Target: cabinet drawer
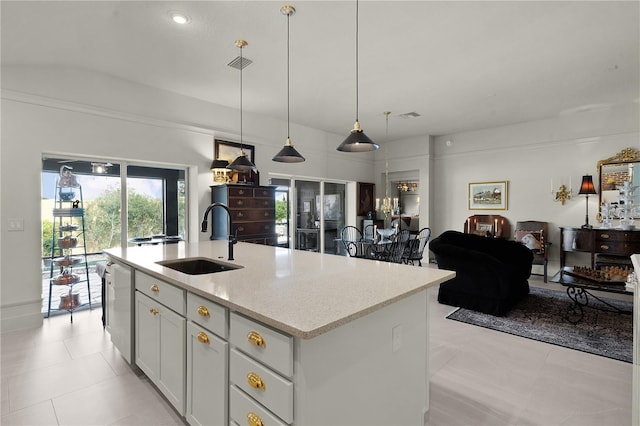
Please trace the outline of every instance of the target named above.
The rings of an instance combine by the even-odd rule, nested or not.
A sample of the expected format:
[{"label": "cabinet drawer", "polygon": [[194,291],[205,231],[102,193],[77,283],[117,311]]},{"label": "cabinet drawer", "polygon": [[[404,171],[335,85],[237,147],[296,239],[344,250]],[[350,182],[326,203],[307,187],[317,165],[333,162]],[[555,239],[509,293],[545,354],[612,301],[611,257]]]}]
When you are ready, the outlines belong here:
[{"label": "cabinet drawer", "polygon": [[628,231],[604,230],[596,230],[596,241],[600,243],[608,241],[625,241],[631,243],[635,243],[640,245],[640,232]]},{"label": "cabinet drawer", "polygon": [[234,384],[282,419],[290,424],[293,420],[293,384],[247,356],[232,348],[230,359],[230,369],[229,378],[230,384]]},{"label": "cabinet drawer", "polygon": [[221,337],[227,339],[227,309],[220,305],[192,293],[187,293],[187,315],[188,319],[202,326]]},{"label": "cabinet drawer", "polygon": [[[246,424],[261,424],[260,421],[265,426],[278,425],[283,426],[287,424],[283,422],[274,415],[241,391],[237,387],[232,385],[230,388],[230,420],[239,424],[245,425]],[[255,419],[252,423],[248,421],[249,416],[251,416]]]},{"label": "cabinet drawer", "polygon": [[254,189],[251,187],[233,186],[229,186],[228,189],[228,193],[229,197],[253,197],[254,193]]},{"label": "cabinet drawer", "polygon": [[231,209],[254,208],[275,209],[275,199],[261,198],[229,198],[228,204]]},{"label": "cabinet drawer", "polygon": [[276,189],[272,188],[259,187],[254,189],[254,196],[258,198],[268,198],[275,199],[275,190]]},{"label": "cabinet drawer", "polygon": [[288,377],[293,376],[293,338],[233,312],[230,315],[230,343],[248,355]]},{"label": "cabinet drawer", "polygon": [[244,235],[269,234],[275,234],[275,221],[269,221],[267,222],[263,222],[241,223],[240,224],[234,223],[233,226],[233,234],[241,237]]},{"label": "cabinet drawer", "polygon": [[179,288],[137,270],[135,272],[135,289],[145,294],[151,298],[163,304],[181,315],[185,315],[185,290]]},{"label": "cabinet drawer", "polygon": [[619,241],[598,241],[596,245],[596,252],[600,253],[604,253],[618,255],[629,255],[639,252],[635,250],[637,250],[640,245],[636,244]]},{"label": "cabinet drawer", "polygon": [[234,223],[246,221],[262,221],[275,220],[275,209],[255,209],[251,210],[247,209],[240,209],[238,210],[232,210],[231,212]]}]

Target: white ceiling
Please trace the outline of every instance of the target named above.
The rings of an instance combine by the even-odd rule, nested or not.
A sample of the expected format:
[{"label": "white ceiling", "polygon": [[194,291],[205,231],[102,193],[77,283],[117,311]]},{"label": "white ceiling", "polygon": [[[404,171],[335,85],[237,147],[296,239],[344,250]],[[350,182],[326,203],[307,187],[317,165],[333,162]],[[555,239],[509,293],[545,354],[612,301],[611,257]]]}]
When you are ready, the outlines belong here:
[{"label": "white ceiling", "polygon": [[[638,1],[495,1],[364,1],[360,1],[359,118],[364,131],[372,138],[384,138],[384,110],[391,111],[390,139],[429,134],[436,135],[541,119],[594,108],[603,108],[639,101],[640,18]],[[233,42],[241,37],[250,44],[242,53],[254,62],[244,70],[244,110],[286,119],[286,18],[278,11],[283,4],[293,4],[298,11],[291,19],[291,121],[346,136],[355,119],[355,1],[104,1],[1,1],[2,64],[76,67],[100,72],[231,107],[239,108],[239,72],[226,65],[240,53]],[[169,11],[186,12],[192,21],[182,27],[170,21]],[[402,119],[397,116],[411,111],[421,114],[418,118]]]}]

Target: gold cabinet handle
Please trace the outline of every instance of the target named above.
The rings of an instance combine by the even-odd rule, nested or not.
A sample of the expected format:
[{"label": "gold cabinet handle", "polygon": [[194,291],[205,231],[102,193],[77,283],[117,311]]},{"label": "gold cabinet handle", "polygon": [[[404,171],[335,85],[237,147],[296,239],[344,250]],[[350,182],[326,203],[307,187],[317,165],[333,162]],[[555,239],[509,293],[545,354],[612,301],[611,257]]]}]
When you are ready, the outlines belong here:
[{"label": "gold cabinet handle", "polygon": [[198,341],[204,344],[210,344],[210,340],[206,333],[202,332],[199,332],[197,336]]},{"label": "gold cabinet handle", "polygon": [[150,308],[150,313],[154,315],[156,315],[160,312],[155,308]]},{"label": "gold cabinet handle", "polygon": [[241,218],[245,216],[244,215],[242,212],[238,212],[237,217]]},{"label": "gold cabinet handle", "polygon": [[247,424],[250,426],[264,426],[264,424],[262,420],[256,413],[252,412],[248,412],[247,415]]},{"label": "gold cabinet handle", "polygon": [[245,193],[245,191],[241,189],[241,190],[238,191],[239,196],[240,195],[244,195]]},{"label": "gold cabinet handle", "polygon": [[258,332],[252,331],[248,333],[247,338],[248,342],[253,345],[259,347],[266,347],[266,341]]},{"label": "gold cabinet handle", "polygon": [[150,289],[153,292],[157,292],[155,293],[159,292],[159,288],[157,284],[153,284],[155,285],[152,285]]},{"label": "gold cabinet handle", "polygon": [[599,247],[603,250],[608,250],[609,248],[609,246],[607,245],[602,245]]},{"label": "gold cabinet handle", "polygon": [[204,306],[199,306],[197,310],[197,313],[201,316],[209,318],[210,317],[210,313],[208,309]]},{"label": "gold cabinet handle", "polygon": [[606,239],[610,238],[609,234],[601,234],[601,238]]},{"label": "gold cabinet handle", "polygon": [[238,200],[237,203],[238,207],[239,206],[245,205],[244,204],[243,200]]},{"label": "gold cabinet handle", "polygon": [[247,382],[251,387],[264,391],[266,390],[266,385],[263,380],[257,373],[251,372],[247,374]]}]

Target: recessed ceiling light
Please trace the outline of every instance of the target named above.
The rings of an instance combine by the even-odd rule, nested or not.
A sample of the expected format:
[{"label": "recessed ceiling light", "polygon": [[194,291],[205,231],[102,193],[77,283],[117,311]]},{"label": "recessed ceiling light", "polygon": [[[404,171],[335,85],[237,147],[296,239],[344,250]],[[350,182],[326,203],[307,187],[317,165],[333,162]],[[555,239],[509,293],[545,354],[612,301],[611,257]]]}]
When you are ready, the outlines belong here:
[{"label": "recessed ceiling light", "polygon": [[180,12],[173,11],[169,12],[169,14],[170,18],[171,16],[172,21],[178,24],[186,24],[190,22],[190,17],[185,14]]}]

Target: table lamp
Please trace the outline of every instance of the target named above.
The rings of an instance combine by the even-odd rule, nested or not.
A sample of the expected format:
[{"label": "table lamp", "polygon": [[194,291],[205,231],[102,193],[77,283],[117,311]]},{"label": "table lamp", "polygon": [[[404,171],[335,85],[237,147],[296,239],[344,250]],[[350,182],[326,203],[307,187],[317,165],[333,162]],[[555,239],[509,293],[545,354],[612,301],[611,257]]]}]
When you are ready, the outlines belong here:
[{"label": "table lamp", "polygon": [[593,182],[591,175],[583,175],[581,186],[578,194],[586,196],[586,214],[585,218],[586,222],[582,227],[584,229],[590,229],[593,227],[589,223],[588,198],[589,195],[593,195],[597,194]]}]

